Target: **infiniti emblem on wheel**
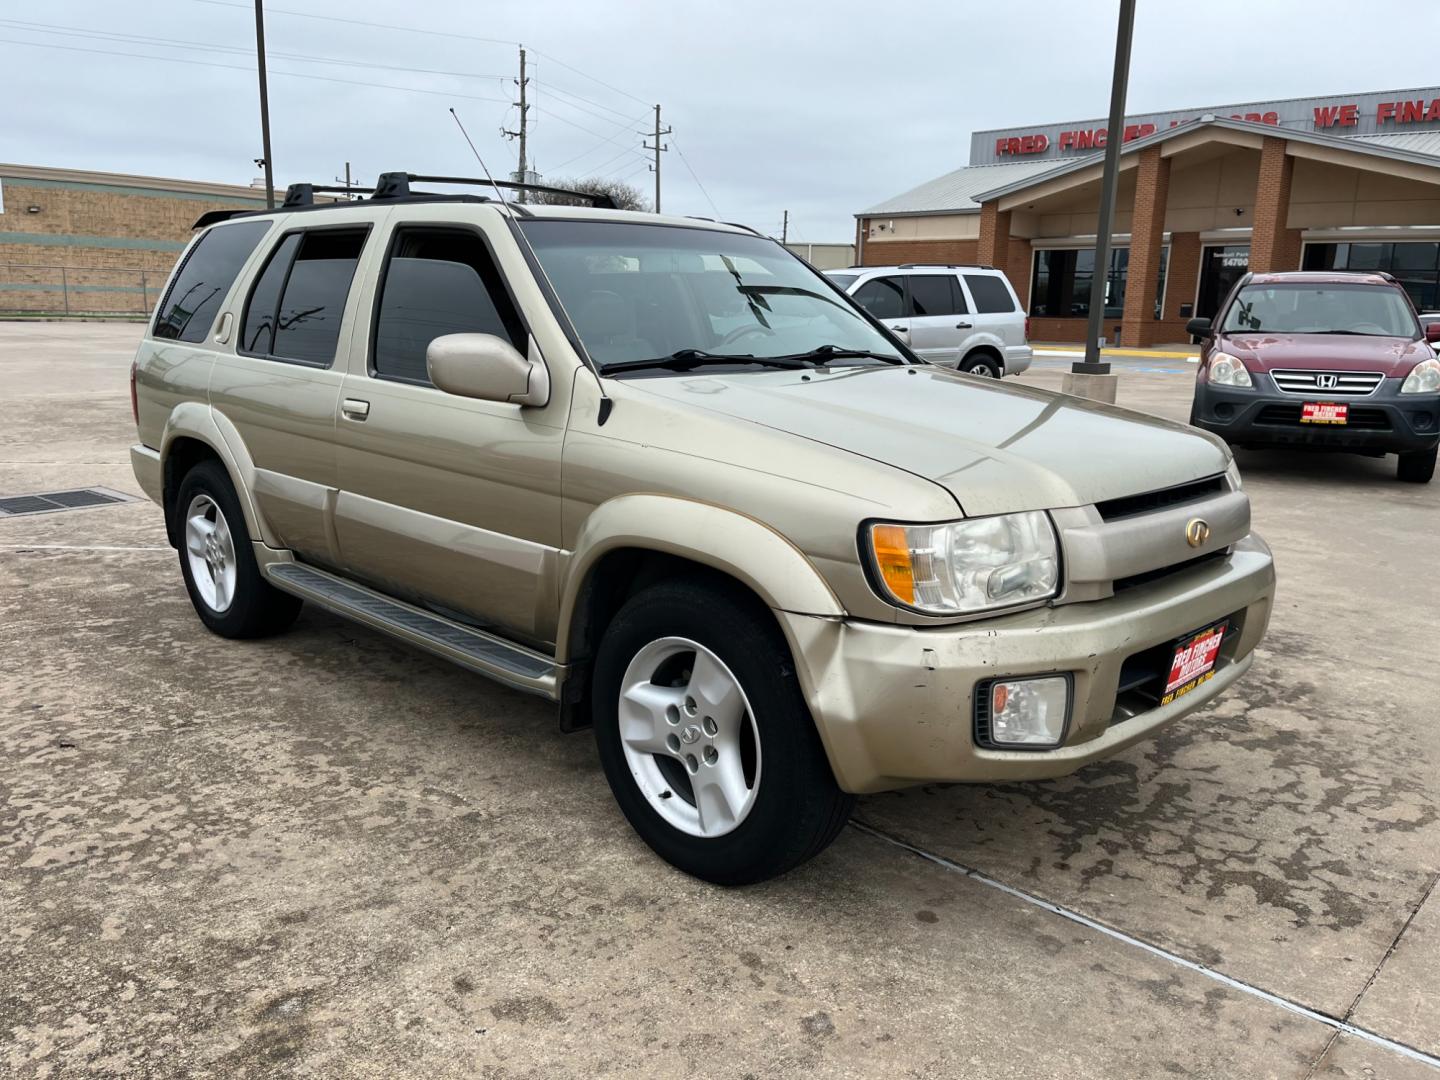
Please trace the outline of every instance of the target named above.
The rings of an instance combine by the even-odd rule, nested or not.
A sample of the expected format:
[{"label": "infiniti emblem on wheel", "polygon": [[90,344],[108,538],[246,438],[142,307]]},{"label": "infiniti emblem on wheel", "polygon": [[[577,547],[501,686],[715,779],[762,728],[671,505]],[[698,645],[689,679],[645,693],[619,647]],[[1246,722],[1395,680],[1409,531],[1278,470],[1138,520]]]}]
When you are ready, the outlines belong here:
[{"label": "infiniti emblem on wheel", "polygon": [[1195,548],[1201,547],[1209,538],[1211,531],[1209,524],[1205,520],[1197,518],[1188,522],[1186,529],[1186,537],[1188,545]]},{"label": "infiniti emblem on wheel", "polygon": [[1317,388],[1324,389],[1334,389],[1338,384],[1338,376],[1330,373],[1318,373],[1315,377]]}]

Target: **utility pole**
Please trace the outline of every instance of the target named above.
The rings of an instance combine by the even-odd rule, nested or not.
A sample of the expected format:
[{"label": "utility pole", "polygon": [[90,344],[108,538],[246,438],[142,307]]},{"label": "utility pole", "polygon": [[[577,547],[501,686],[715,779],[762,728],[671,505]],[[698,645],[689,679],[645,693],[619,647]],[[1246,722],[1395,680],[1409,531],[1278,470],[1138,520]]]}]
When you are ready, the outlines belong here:
[{"label": "utility pole", "polygon": [[661,128],[661,106],[657,103],[654,107],[655,123],[653,134],[654,144],[642,141],[642,146],[647,150],[654,151],[654,163],[650,168],[655,174],[655,201],[654,211],[658,214],[661,210],[661,153],[668,150],[668,145],[661,143],[661,137],[671,133],[673,129],[669,127]]},{"label": "utility pole", "polygon": [[[357,186],[352,184],[351,164],[348,160],[345,164],[343,182],[346,192],[347,199],[353,199],[352,191],[352,187]],[[342,178],[336,177],[336,182],[342,182]]]},{"label": "utility pole", "polygon": [[782,226],[782,236],[781,241],[784,245],[788,240],[788,210],[783,211]]},{"label": "utility pole", "polygon": [[[501,130],[504,136],[518,139],[518,170],[517,181],[522,184],[528,183],[527,147],[528,127],[528,118],[527,87],[529,80],[526,71],[526,51],[522,44],[519,49],[519,58],[518,101],[514,103],[519,108],[519,118],[518,131]],[[522,203],[526,202],[526,193],[522,187],[517,200]]]},{"label": "utility pole", "polygon": [[255,7],[258,75],[262,131],[262,150],[266,192],[267,208],[272,210],[275,205],[268,104],[268,96],[264,33],[263,0],[255,0]]},{"label": "utility pole", "polygon": [[1135,9],[1135,0],[1119,0],[1119,13],[1110,109],[1108,121],[1100,203],[1084,361],[1072,364],[1072,374],[1109,375],[1110,364],[1101,362],[1100,339],[1103,333],[1104,305],[1108,283],[1112,223],[1118,183],[1119,160],[1124,138],[1124,119]]}]

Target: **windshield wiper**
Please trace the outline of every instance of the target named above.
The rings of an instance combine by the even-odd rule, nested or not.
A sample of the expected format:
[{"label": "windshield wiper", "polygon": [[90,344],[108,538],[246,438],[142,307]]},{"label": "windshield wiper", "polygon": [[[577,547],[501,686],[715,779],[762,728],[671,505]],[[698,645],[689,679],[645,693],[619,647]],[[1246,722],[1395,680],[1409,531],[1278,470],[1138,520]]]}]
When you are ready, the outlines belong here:
[{"label": "windshield wiper", "polygon": [[832,344],[826,344],[804,352],[774,357],[772,359],[824,364],[836,359],[875,359],[891,364],[904,365],[905,361],[900,357],[876,351],[860,349],[852,349]]},{"label": "windshield wiper", "polygon": [[656,369],[687,371],[704,366],[739,364],[751,364],[784,369],[805,369],[813,366],[814,362],[808,362],[800,357],[775,356],[771,357],[748,354],[714,354],[699,349],[687,348],[663,357],[618,362],[601,365],[602,375],[633,371]]}]

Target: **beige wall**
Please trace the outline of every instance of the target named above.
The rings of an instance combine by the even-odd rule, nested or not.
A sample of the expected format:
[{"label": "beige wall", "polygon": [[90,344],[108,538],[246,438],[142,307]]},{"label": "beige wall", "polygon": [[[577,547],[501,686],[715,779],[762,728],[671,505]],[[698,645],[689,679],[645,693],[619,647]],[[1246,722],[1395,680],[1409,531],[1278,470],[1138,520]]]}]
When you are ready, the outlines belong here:
[{"label": "beige wall", "polygon": [[1252,226],[1260,157],[1258,151],[1236,150],[1222,155],[1189,162],[1183,154],[1172,159],[1164,229],[1174,232],[1199,232]]},{"label": "beige wall", "polygon": [[1297,157],[1294,164],[1288,225],[1292,228],[1318,229],[1348,226],[1440,225],[1440,185]]},{"label": "beige wall", "polygon": [[866,232],[867,242],[923,240],[973,240],[979,237],[979,209],[972,213],[927,216],[893,217],[878,216],[871,218],[862,219]]}]

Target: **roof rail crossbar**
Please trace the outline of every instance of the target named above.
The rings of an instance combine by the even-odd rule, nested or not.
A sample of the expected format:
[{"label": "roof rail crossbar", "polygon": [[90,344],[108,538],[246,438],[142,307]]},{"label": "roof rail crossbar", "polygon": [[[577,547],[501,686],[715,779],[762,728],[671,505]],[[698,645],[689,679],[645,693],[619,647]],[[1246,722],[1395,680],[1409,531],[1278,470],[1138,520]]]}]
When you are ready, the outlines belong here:
[{"label": "roof rail crossbar", "polygon": [[615,202],[609,194],[585,192],[543,185],[491,180],[486,178],[427,175],[404,173],[386,173],[381,175],[372,198],[376,200],[394,199],[410,195],[410,182],[486,186],[522,192],[534,192],[576,198],[587,202],[593,207],[605,209],[617,209]]},{"label": "roof rail crossbar", "polygon": [[295,183],[287,187],[282,206],[286,208],[314,205],[314,193],[355,193],[356,189],[352,186],[332,185],[322,185],[306,183]]}]

